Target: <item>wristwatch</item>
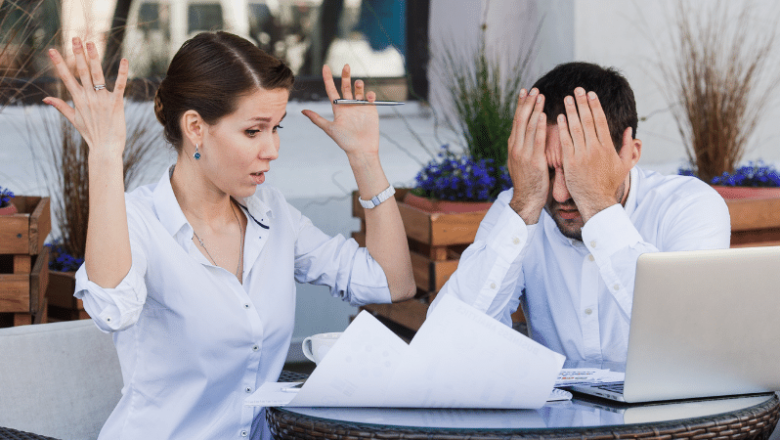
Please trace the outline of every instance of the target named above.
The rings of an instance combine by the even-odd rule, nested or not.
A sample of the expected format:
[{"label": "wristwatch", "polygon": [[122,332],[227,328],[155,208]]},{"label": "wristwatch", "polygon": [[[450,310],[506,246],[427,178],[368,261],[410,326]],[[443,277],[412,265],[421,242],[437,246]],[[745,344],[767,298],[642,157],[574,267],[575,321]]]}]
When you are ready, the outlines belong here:
[{"label": "wristwatch", "polygon": [[366,209],[372,209],[391,197],[395,194],[395,189],[391,184],[389,187],[372,198],[367,201],[362,199],[358,196],[358,200],[361,206]]}]

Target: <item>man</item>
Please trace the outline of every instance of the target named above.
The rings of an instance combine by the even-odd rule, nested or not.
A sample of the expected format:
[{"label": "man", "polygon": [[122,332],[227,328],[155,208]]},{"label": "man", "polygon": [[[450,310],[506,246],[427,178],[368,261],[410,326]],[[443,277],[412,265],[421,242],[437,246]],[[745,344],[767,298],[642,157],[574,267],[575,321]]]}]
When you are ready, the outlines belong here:
[{"label": "man", "polygon": [[429,309],[433,310],[444,295],[453,295],[509,325],[521,299],[534,339],[571,360],[625,362],[637,257],[646,252],[728,248],[730,239],[730,218],[724,200],[708,185],[692,177],[662,175],[635,167],[641,155],[642,143],[635,135],[638,121],[633,93],[626,79],[615,71],[586,63],[561,64],[537,81],[529,93],[521,90],[509,143],[508,167],[514,188],[501,193],[481,223],[474,243],[463,253],[458,267]]}]

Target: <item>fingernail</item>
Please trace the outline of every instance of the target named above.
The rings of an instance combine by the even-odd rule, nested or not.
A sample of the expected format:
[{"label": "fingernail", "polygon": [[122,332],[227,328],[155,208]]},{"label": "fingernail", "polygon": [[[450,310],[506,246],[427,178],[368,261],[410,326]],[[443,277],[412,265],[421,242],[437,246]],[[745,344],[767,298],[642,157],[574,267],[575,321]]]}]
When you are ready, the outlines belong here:
[{"label": "fingernail", "polygon": [[530,92],[530,96],[535,96],[538,92],[539,91],[535,88],[532,88]]},{"label": "fingernail", "polygon": [[573,98],[571,96],[567,96],[565,99],[565,103],[568,104],[573,104],[574,102]]},{"label": "fingernail", "polygon": [[91,51],[95,48],[94,43],[90,42],[88,42],[87,41],[86,46],[89,51]]},{"label": "fingernail", "polygon": [[56,55],[56,50],[54,48],[50,48],[48,51],[48,52],[51,58],[52,57]]},{"label": "fingernail", "polygon": [[525,89],[521,89],[519,94],[520,98],[524,98],[526,96],[526,92],[527,93]]},{"label": "fingernail", "polygon": [[73,45],[79,47],[81,46],[81,43],[79,38],[78,37],[74,37],[73,40]]},{"label": "fingernail", "polygon": [[565,116],[563,114],[559,114],[557,118],[559,124],[560,123],[565,123]]},{"label": "fingernail", "polygon": [[594,100],[598,97],[597,96],[594,91],[593,93],[592,91],[587,93],[590,100]]},{"label": "fingernail", "polygon": [[543,101],[543,97],[544,96],[540,95],[537,98],[537,103],[541,103]]},{"label": "fingernail", "polygon": [[574,91],[577,96],[582,96],[585,94],[585,90],[582,88],[578,87],[574,89],[576,90]]}]

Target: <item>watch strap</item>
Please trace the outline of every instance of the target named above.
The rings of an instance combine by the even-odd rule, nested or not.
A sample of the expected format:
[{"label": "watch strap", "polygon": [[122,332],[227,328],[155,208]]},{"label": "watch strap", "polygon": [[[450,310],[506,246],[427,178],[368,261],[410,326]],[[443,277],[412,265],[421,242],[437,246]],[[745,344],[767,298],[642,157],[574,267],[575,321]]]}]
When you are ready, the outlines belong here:
[{"label": "watch strap", "polygon": [[395,189],[391,184],[389,187],[375,196],[369,200],[364,200],[359,197],[358,196],[358,200],[361,206],[366,209],[372,209],[377,206],[391,197],[395,194]]}]

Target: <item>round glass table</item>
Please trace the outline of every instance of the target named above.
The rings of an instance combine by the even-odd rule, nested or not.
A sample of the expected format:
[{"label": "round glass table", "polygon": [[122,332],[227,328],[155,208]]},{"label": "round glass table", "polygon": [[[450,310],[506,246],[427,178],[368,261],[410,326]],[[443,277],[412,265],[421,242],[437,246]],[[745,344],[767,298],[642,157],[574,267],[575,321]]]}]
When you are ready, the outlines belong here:
[{"label": "round glass table", "polygon": [[613,438],[712,439],[765,439],[771,435],[780,415],[780,401],[775,394],[705,399],[634,405],[625,405],[604,400],[576,397],[570,401],[550,403],[538,410],[421,409],[339,408],[267,408],[266,416],[275,440],[310,439],[441,439],[452,440],[465,439],[562,438],[601,439]]}]

